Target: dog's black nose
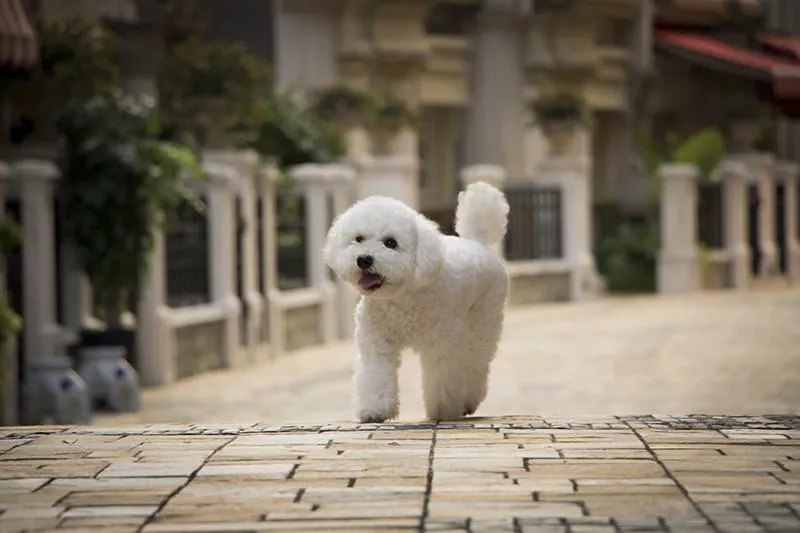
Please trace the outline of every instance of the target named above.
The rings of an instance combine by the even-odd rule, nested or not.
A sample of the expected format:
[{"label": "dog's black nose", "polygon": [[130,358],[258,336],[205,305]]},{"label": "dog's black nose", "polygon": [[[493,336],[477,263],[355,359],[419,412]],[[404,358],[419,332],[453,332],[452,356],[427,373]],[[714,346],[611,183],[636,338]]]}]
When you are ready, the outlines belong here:
[{"label": "dog's black nose", "polygon": [[374,261],[373,256],[369,255],[361,255],[357,257],[356,263],[358,267],[363,270],[369,269],[373,265]]}]

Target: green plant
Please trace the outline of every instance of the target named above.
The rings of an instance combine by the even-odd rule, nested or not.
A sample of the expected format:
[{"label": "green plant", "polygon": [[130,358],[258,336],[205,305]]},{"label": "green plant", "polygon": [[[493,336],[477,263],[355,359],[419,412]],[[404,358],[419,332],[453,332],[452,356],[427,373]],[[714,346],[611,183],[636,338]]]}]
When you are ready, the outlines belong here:
[{"label": "green plant", "polygon": [[[9,342],[18,332],[21,326],[21,317],[12,309],[5,293],[0,292],[0,401],[4,397],[6,384],[9,377],[6,373],[8,353]],[[4,216],[0,215],[0,253],[5,254],[17,247],[20,241],[19,228],[13,221]],[[3,274],[0,270],[0,280]]]},{"label": "green plant", "polygon": [[62,222],[65,237],[75,245],[78,257],[91,283],[104,319],[112,326],[117,326],[132,292],[136,290],[147,269],[156,229],[164,225],[168,214],[183,200],[194,198],[185,181],[185,175],[198,176],[203,174],[193,154],[186,149],[159,140],[160,129],[152,102],[125,95],[114,89],[86,102],[74,102],[67,107],[58,124],[62,139],[62,155],[63,177],[61,182]]},{"label": "green plant", "polygon": [[416,124],[417,116],[409,106],[402,100],[389,94],[382,94],[376,98],[369,117],[369,124],[372,128],[385,130],[392,133],[396,133],[403,128],[408,126],[412,127]]},{"label": "green plant", "polygon": [[240,142],[233,132],[242,133],[255,126],[254,121],[258,107],[271,90],[271,76],[266,64],[242,45],[223,42],[206,43],[195,39],[188,39],[170,48],[165,55],[159,75],[159,102],[165,128],[171,136],[198,145],[208,144],[211,140],[222,142],[229,140],[232,145]]},{"label": "green plant", "polygon": [[337,85],[317,91],[312,97],[310,109],[324,120],[329,122],[349,124],[353,122],[362,121],[372,113],[376,104],[375,97],[369,92],[356,89],[346,86]]},{"label": "green plant", "polygon": [[598,270],[605,278],[607,287],[610,292],[617,293],[654,292],[656,288],[656,269],[659,244],[658,233],[656,225],[647,220],[634,220],[618,215],[608,221],[603,229],[596,250],[596,259]]},{"label": "green plant", "polygon": [[116,41],[101,26],[83,19],[74,18],[56,22],[48,22],[41,19],[34,20],[39,46],[39,62],[34,68],[16,76],[3,76],[0,82],[0,88],[17,118],[32,124],[32,129],[14,135],[14,142],[22,142],[30,135],[48,138],[55,135],[55,119],[69,100],[85,100],[117,84],[119,75],[116,58]]},{"label": "green plant", "polygon": [[334,161],[346,154],[346,146],[343,137],[334,127],[309,109],[298,99],[289,94],[276,92],[260,103],[256,117],[256,124],[246,145],[258,151],[263,157],[273,159],[280,169],[284,170],[299,164],[314,162],[321,163]]},{"label": "green plant", "polygon": [[572,122],[580,124],[588,124],[588,116],[585,101],[580,95],[566,92],[557,92],[543,95],[538,98],[529,104],[529,110],[533,117],[534,123],[544,127],[554,122]]},{"label": "green plant", "polygon": [[670,158],[672,162],[692,164],[698,167],[701,179],[708,180],[717,166],[724,158],[726,149],[724,137],[718,129],[712,128],[706,128],[697,132],[674,147]]}]

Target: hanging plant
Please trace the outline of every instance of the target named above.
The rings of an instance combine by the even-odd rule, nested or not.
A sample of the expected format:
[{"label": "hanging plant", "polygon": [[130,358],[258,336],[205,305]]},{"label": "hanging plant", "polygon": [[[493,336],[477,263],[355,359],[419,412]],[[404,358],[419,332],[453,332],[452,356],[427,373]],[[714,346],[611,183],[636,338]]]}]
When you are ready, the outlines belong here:
[{"label": "hanging plant", "polygon": [[533,117],[534,123],[546,128],[555,123],[568,123],[572,125],[588,125],[588,119],[586,105],[582,97],[573,93],[561,92],[543,95],[530,103],[529,109]]},{"label": "hanging plant", "polygon": [[375,104],[374,97],[368,92],[359,90],[346,86],[333,86],[316,92],[312,97],[311,110],[321,118],[346,129],[363,124],[372,111]]},{"label": "hanging plant", "polygon": [[172,137],[197,146],[217,148],[230,146],[242,143],[235,133],[244,131],[253,126],[253,120],[259,104],[271,90],[271,76],[268,68],[262,60],[248,51],[243,45],[223,42],[205,42],[195,39],[188,39],[174,46],[166,53],[159,76],[159,102],[166,131]]},{"label": "hanging plant", "polygon": [[156,230],[165,224],[168,213],[173,212],[182,200],[196,200],[185,182],[185,176],[200,177],[202,173],[193,154],[186,149],[159,140],[160,129],[152,102],[125,95],[115,89],[85,102],[73,102],[59,119],[59,130],[62,136],[62,168],[61,193],[64,236],[75,245],[78,258],[91,283],[101,316],[110,327],[117,327],[133,292],[137,290],[148,267]]},{"label": "hanging plant", "polygon": [[408,127],[415,127],[417,122],[417,116],[409,106],[402,100],[389,94],[384,94],[376,97],[369,119],[368,125],[377,153],[383,153],[387,152],[392,141],[400,131]]}]

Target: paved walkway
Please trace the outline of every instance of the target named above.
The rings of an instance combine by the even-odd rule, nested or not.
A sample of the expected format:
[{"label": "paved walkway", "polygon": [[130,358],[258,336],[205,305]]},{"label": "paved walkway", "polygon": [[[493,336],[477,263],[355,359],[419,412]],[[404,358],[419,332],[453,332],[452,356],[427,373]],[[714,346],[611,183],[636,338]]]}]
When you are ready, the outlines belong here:
[{"label": "paved walkway", "polygon": [[[721,414],[800,413],[800,289],[777,288],[739,293],[730,291],[671,297],[616,298],[577,304],[551,304],[511,310],[508,315],[499,353],[493,367],[488,398],[477,413],[483,416],[532,413],[563,414],[717,413]],[[131,415],[97,417],[97,424],[156,422],[322,422],[351,419],[351,365],[354,349],[350,342],[300,351],[259,367],[207,374],[165,388],[145,391],[143,412]],[[412,356],[405,359],[401,373],[401,420],[423,417],[418,360]]]},{"label": "paved walkway", "polygon": [[0,436],[0,531],[6,533],[27,531],[148,532],[366,531],[576,532],[668,531],[677,532],[800,532],[800,417],[572,417],[483,419],[460,423],[377,425],[333,424],[322,426],[216,425],[171,425],[118,428],[3,428]]}]

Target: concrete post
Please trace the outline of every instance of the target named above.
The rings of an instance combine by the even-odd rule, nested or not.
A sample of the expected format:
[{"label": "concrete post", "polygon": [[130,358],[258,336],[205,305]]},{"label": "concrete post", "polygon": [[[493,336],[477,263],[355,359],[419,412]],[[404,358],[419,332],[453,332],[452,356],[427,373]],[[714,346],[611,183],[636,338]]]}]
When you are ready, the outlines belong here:
[{"label": "concrete post", "polygon": [[225,319],[222,361],[226,367],[235,367],[240,365],[240,333],[239,320],[241,312],[241,306],[235,290],[236,260],[234,241],[236,234],[234,211],[234,185],[237,179],[237,172],[233,166],[207,160],[203,166],[210,179],[207,201],[210,242],[209,253],[211,280],[211,299],[213,304],[225,310]]},{"label": "concrete post", "polygon": [[731,284],[734,288],[743,289],[749,285],[750,279],[750,249],[748,244],[747,227],[747,180],[748,170],[743,164],[726,160],[715,171],[723,181],[723,204],[725,240],[726,246],[731,258],[730,277]]},{"label": "concrete post", "polygon": [[65,332],[57,322],[55,281],[54,186],[59,177],[58,169],[50,162],[35,160],[24,160],[13,164],[12,175],[20,186],[22,202],[23,260],[23,282],[25,363],[27,367],[25,389],[24,418],[27,423],[41,423],[50,420],[60,423],[88,423],[91,417],[89,394],[85,382],[71,368],[71,363],[64,353],[68,340]]},{"label": "concrete post", "polygon": [[245,344],[250,348],[256,347],[260,341],[260,330],[264,305],[264,299],[258,290],[257,256],[257,235],[255,205],[256,201],[256,190],[260,163],[258,154],[251,150],[239,150],[217,151],[209,150],[204,154],[207,161],[231,165],[237,172],[238,178],[237,183],[244,229],[242,256],[242,295],[247,307],[247,321],[245,325]]},{"label": "concrete post", "polygon": [[328,268],[323,259],[322,252],[329,221],[328,188],[330,175],[325,165],[305,164],[292,169],[292,177],[304,197],[305,204],[306,268],[310,287],[318,291],[321,299],[320,339],[324,344],[333,341],[336,336],[336,311],[335,306],[336,290],[328,274]]},{"label": "concrete post", "polygon": [[798,177],[800,173],[800,167],[797,163],[783,162],[776,167],[776,178],[784,184],[784,208],[785,243],[787,272],[787,276],[792,283],[800,283],[800,235],[798,235],[798,208]]},{"label": "concrete post", "polygon": [[757,186],[759,200],[758,217],[758,244],[761,255],[760,271],[756,274],[760,277],[772,276],[778,274],[778,262],[777,247],[775,241],[775,183],[774,179],[775,161],[771,154],[756,153],[752,154],[740,154],[731,156],[731,160],[743,163],[748,168],[748,182]]},{"label": "concrete post", "polygon": [[[461,174],[461,180],[464,187],[465,188],[474,183],[482,181],[502,191],[504,190],[504,185],[507,177],[505,169],[501,166],[497,165],[471,165],[462,169]],[[504,244],[502,241],[494,246],[494,250],[501,259],[504,258]]]},{"label": "concrete post", "polygon": [[664,164],[659,169],[659,176],[661,183],[661,249],[659,253],[657,283],[659,293],[676,293],[694,291],[699,287],[699,270],[697,250],[697,181],[699,172],[696,166],[685,164]]},{"label": "concrete post", "polygon": [[[355,179],[355,172],[351,167],[344,165],[329,165],[328,172],[331,192],[333,199],[333,216],[339,216],[353,204],[355,197],[354,185]],[[353,337],[355,324],[354,319],[355,308],[359,298],[358,294],[351,285],[336,277],[338,327],[338,336],[343,339],[347,339]]]},{"label": "concrete post", "polygon": [[416,209],[419,204],[418,197],[419,193],[417,183],[418,162],[415,157],[407,156],[382,156],[364,158],[359,161],[360,172],[358,178],[358,198],[362,199],[375,195],[389,196],[397,199]]}]

